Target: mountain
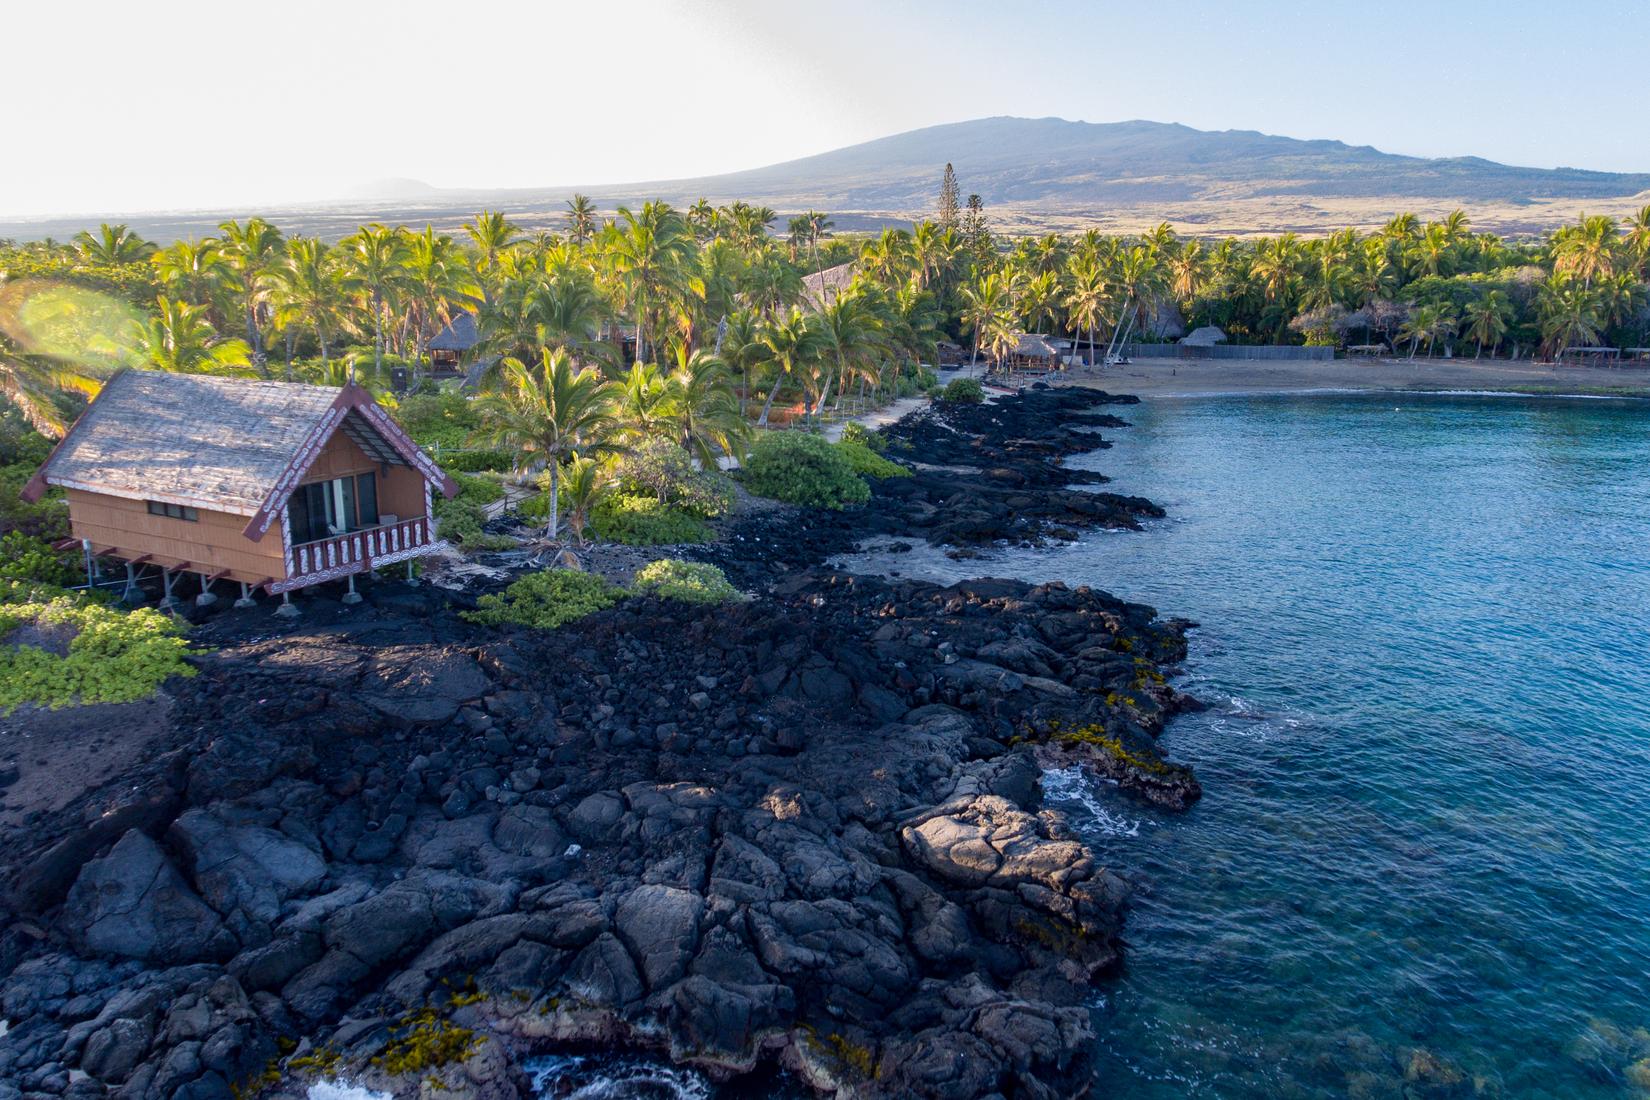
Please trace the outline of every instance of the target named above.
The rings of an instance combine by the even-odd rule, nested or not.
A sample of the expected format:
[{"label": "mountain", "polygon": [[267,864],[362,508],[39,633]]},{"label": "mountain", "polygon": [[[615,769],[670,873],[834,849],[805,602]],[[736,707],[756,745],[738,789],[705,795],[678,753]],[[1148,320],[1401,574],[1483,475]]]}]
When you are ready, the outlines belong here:
[{"label": "mountain", "polygon": [[1397,155],[1331,140],[1303,140],[1248,131],[1203,131],[1182,125],[1140,121],[1095,124],[1052,118],[994,117],[919,129],[771,166],[710,177],[611,185],[496,190],[435,188],[416,180],[383,180],[337,202],[280,208],[0,222],[0,238],[68,237],[91,222],[120,219],[154,240],[209,234],[223,218],[260,213],[290,230],[336,238],[366,221],[429,223],[451,232],[479,209],[502,210],[528,230],[563,228],[566,198],[579,191],[605,209],[657,198],[683,205],[704,197],[719,203],[740,199],[772,206],[783,216],[811,208],[828,211],[839,231],[868,230],[932,213],[944,164],[953,163],[963,195],[980,193],[994,229],[1011,234],[1085,229],[1133,231],[1167,220],[1186,232],[1213,235],[1292,231],[1316,233],[1346,226],[1373,228],[1400,211],[1436,218],[1461,206],[1478,228],[1514,235],[1541,232],[1588,212],[1623,216],[1650,201],[1650,175],[1517,167],[1473,157],[1434,159]]},{"label": "mountain", "polygon": [[1509,166],[1474,157],[1431,159],[1396,155],[1332,140],[1302,140],[1247,131],[1203,131],[1182,125],[1140,121],[1095,124],[1052,118],[995,117],[920,129],[773,166],[695,181],[701,191],[785,204],[850,209],[925,209],[932,205],[944,163],[953,163],[965,194],[979,192],[986,204],[1067,209],[1085,206],[1279,197],[1349,198],[1404,197],[1461,201],[1527,202],[1547,199],[1616,197],[1650,190],[1650,174],[1628,175],[1563,168],[1550,170]]}]

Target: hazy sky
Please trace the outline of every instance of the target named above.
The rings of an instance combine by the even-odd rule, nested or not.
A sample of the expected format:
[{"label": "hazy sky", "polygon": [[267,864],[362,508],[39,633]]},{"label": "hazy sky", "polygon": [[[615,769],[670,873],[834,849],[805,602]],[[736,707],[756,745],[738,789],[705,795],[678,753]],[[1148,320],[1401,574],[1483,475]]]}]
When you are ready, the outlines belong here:
[{"label": "hazy sky", "polygon": [[773,0],[598,0],[509,3],[502,0],[117,0],[7,0],[3,17],[6,138],[0,153],[0,215],[124,212],[341,196],[374,180],[404,176],[455,187],[554,186],[686,177],[757,166],[934,123],[1005,114],[1108,121],[1136,118],[1339,140],[1417,155],[1473,154],[1517,164],[1650,171],[1650,121],[1642,41],[1650,0],[1047,0],[843,0],[805,4]]}]

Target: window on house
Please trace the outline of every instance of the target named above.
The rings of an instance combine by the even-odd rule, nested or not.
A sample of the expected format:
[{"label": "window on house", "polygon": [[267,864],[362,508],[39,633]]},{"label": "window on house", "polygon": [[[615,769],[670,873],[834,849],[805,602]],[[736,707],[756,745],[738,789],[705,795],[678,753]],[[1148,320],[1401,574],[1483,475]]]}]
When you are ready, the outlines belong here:
[{"label": "window on house", "polygon": [[375,474],[366,474],[301,485],[288,500],[288,512],[293,542],[300,543],[314,541],[376,525],[378,521]]},{"label": "window on house", "polygon": [[194,522],[198,522],[198,513],[196,508],[158,501],[147,501],[148,514]]}]

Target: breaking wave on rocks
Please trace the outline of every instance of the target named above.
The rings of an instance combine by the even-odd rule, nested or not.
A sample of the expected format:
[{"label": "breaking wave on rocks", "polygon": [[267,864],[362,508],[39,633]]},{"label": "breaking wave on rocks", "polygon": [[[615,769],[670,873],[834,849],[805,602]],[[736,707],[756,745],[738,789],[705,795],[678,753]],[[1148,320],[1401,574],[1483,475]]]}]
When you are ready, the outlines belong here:
[{"label": "breaking wave on rocks", "polygon": [[551,1055],[530,1060],[524,1065],[536,1095],[544,1100],[710,1100],[716,1093],[709,1079],[693,1071],[640,1058],[615,1055]]}]

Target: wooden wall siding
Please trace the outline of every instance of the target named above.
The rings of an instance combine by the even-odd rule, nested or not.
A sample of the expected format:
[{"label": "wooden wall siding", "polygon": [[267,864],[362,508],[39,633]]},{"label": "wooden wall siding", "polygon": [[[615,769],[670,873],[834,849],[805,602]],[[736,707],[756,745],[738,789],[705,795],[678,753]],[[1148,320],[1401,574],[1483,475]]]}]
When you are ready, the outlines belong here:
[{"label": "wooden wall siding", "polygon": [[251,583],[286,575],[280,527],[271,528],[256,544],[244,537],[245,517],[201,508],[196,522],[148,514],[146,502],[70,489],[66,491],[74,537],[90,540],[96,550],[116,549],[125,559],[149,553],[158,566],[174,566],[188,561],[191,571],[213,573],[228,570],[230,579]]}]

